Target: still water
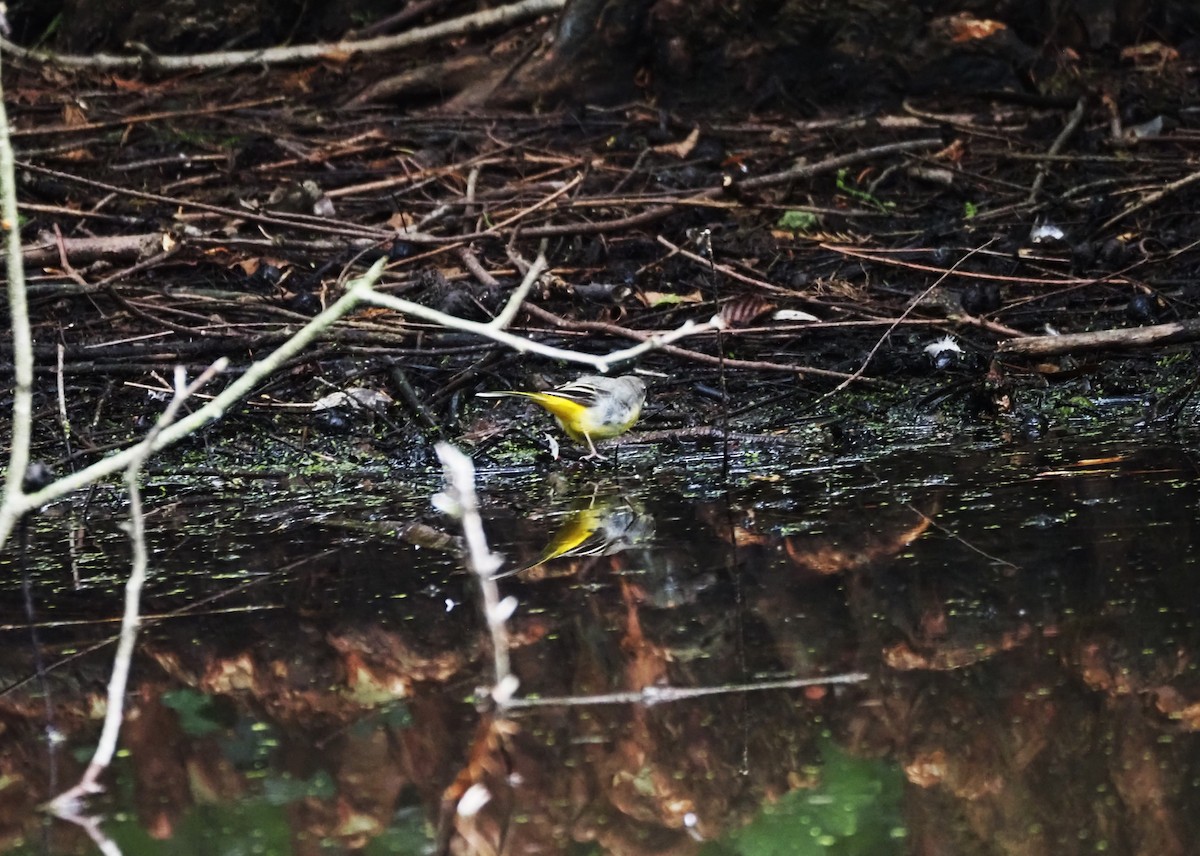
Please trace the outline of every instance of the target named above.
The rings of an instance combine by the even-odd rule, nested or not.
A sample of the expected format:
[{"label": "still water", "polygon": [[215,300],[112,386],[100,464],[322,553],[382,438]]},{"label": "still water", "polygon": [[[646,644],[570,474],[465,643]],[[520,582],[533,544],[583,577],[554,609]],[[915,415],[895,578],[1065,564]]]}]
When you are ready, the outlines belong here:
[{"label": "still water", "polygon": [[[152,573],[119,758],[95,807],[103,829],[124,854],[558,853],[799,854],[1187,854],[1200,836],[1200,692],[1196,525],[1200,491],[1194,448],[1171,437],[1115,432],[1109,436],[967,443],[926,436],[870,454],[794,454],[773,449],[738,450],[724,472],[720,454],[665,460],[633,448],[607,468],[480,469],[478,487],[491,546],[506,558],[498,586],[519,603],[506,628],[521,707],[502,719],[483,708],[493,669],[476,588],[456,555],[457,526],[430,506],[439,475],[374,472],[343,481],[149,479]],[[30,524],[27,565],[36,623],[31,632],[15,557],[0,589],[4,694],[0,698],[0,853],[97,853],[81,829],[39,815],[37,805],[76,779],[96,739],[127,557],[116,488],[48,510]],[[621,699],[651,687],[650,703]]]}]

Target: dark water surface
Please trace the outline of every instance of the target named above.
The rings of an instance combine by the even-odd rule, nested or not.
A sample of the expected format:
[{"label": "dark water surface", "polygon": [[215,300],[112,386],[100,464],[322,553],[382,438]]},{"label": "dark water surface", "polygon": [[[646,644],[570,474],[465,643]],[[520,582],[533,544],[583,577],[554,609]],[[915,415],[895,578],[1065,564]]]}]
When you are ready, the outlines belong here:
[{"label": "dark water surface", "polygon": [[[554,700],[500,719],[480,709],[492,666],[474,584],[445,538],[459,531],[429,505],[438,474],[375,473],[338,482],[151,478],[147,490],[153,571],[119,759],[98,802],[106,830],[126,854],[458,853],[901,854],[1190,854],[1200,834],[1200,671],[1197,527],[1200,492],[1194,448],[1169,437],[1113,432],[1113,436],[973,444],[925,436],[871,455],[835,457],[760,449],[736,453],[724,478],[719,454],[675,460],[624,449],[618,468],[480,471],[479,491],[490,540],[506,561],[500,591],[520,601],[508,628],[519,697]],[[128,555],[115,487],[32,520],[28,556],[44,679],[38,679],[16,560],[3,576],[0,723],[0,838],[4,852],[95,853],[76,827],[42,819],[35,806],[76,779],[96,739]],[[712,693],[646,704],[586,699],[647,688],[713,689]],[[779,681],[859,673],[847,683],[779,687]],[[46,739],[48,711],[61,742]]]}]

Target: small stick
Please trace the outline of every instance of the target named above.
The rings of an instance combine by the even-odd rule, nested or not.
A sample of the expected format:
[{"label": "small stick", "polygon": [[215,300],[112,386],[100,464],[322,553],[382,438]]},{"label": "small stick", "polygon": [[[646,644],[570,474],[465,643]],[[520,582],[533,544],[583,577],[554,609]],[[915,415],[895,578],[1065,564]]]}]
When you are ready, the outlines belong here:
[{"label": "small stick", "polygon": [[[1046,154],[1051,157],[1057,156],[1070,138],[1078,129],[1084,117],[1087,100],[1086,96],[1081,96],[1078,100],[1064,127],[1049,148]],[[1040,194],[1047,175],[1050,170],[1050,164],[1045,162],[1039,165],[1037,174],[1031,188],[1025,204],[1031,204],[1035,202]]]},{"label": "small stick", "polygon": [[1141,347],[1173,342],[1200,340],[1200,319],[1187,319],[1182,321],[1142,327],[1126,328],[1050,336],[1032,336],[1002,341],[997,348],[997,353],[1002,355],[1047,356],[1086,351],[1119,348]]}]

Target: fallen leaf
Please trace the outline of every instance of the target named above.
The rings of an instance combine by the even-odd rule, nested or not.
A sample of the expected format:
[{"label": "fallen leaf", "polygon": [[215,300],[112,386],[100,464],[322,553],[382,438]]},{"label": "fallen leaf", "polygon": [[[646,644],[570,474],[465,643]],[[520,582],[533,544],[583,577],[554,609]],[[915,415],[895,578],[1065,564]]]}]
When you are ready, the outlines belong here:
[{"label": "fallen leaf", "polygon": [[685,139],[677,143],[664,144],[659,146],[653,147],[653,151],[659,153],[672,155],[683,160],[691,153],[699,139],[700,131],[696,126]]},{"label": "fallen leaf", "polygon": [[775,306],[757,295],[746,295],[727,302],[723,304],[719,313],[722,320],[726,322],[730,327],[743,327],[748,325],[758,318],[772,310]]},{"label": "fallen leaf", "polygon": [[352,409],[365,409],[378,412],[384,409],[386,405],[392,403],[393,399],[384,392],[358,387],[336,391],[317,400],[312,406],[313,411],[318,411],[341,407],[348,407]]},{"label": "fallen leaf", "polygon": [[640,292],[639,299],[649,308],[681,304],[694,304],[703,302],[703,298],[698,290],[688,294],[681,294],[652,291]]}]

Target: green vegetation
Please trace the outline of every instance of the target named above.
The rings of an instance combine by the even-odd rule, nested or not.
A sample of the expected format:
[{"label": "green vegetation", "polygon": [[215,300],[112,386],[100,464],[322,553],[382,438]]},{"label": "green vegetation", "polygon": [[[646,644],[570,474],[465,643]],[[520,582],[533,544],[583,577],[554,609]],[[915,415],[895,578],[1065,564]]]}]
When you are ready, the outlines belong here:
[{"label": "green vegetation", "polygon": [[788,210],[777,221],[776,227],[796,233],[809,233],[816,229],[819,224],[819,219],[814,213],[798,210]]},{"label": "green vegetation", "polygon": [[823,750],[825,760],[819,771],[820,785],[812,790],[796,789],[783,796],[778,802],[764,806],[760,814],[748,825],[704,849],[703,854],[743,854],[747,856],[821,856],[828,853],[840,856],[886,856],[905,852],[905,831],[901,823],[902,775],[897,769],[881,761],[857,759],[843,753],[830,743]]},{"label": "green vegetation", "polygon": [[883,202],[871,193],[852,186],[847,179],[848,170],[844,168],[838,171],[836,182],[838,190],[859,201],[876,208],[883,212],[887,212],[895,208],[895,202]]}]

